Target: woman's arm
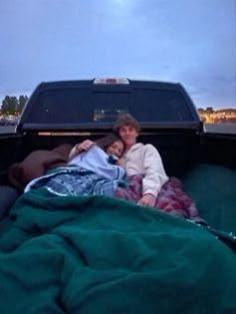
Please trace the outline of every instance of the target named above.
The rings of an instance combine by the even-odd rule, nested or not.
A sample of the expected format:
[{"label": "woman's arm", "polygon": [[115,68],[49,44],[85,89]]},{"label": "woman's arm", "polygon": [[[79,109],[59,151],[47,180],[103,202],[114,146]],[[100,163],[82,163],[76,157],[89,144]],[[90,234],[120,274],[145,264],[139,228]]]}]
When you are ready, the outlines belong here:
[{"label": "woman's arm", "polygon": [[69,154],[69,160],[70,160],[76,156],[77,155],[84,151],[88,151],[95,143],[93,141],[89,140],[86,140],[82,142],[75,145],[71,150]]}]

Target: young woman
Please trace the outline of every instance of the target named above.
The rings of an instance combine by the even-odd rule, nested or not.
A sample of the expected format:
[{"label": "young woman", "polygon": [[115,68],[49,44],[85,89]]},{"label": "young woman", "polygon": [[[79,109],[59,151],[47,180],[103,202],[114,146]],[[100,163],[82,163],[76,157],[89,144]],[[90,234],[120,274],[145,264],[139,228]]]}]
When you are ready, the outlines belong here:
[{"label": "young woman", "polygon": [[101,138],[96,141],[92,141],[88,139],[82,142],[75,145],[72,149],[69,154],[69,158],[70,160],[77,155],[83,152],[83,151],[87,151],[94,145],[96,145],[106,152],[109,155],[115,156],[117,159],[121,158],[122,154],[124,153],[125,145],[123,141],[115,134],[111,133],[106,136]]},{"label": "young woman", "polygon": [[97,174],[105,177],[112,180],[118,180],[122,178],[125,174],[124,168],[120,166],[118,161],[122,155],[124,151],[125,146],[121,139],[116,135],[112,133],[96,141],[86,140],[80,143],[75,145],[72,149],[69,154],[69,160],[68,165],[76,165],[88,170],[95,172]]},{"label": "young woman", "polygon": [[124,177],[126,173],[124,168],[117,164],[117,161],[122,154],[124,149],[124,143],[115,135],[112,134],[95,142],[88,140],[74,146],[69,154],[69,161],[66,166],[59,167],[47,174],[30,182],[25,189],[26,192],[33,188],[45,187],[46,189],[55,194],[63,196],[70,195],[100,195],[113,196],[116,189],[119,183]]}]

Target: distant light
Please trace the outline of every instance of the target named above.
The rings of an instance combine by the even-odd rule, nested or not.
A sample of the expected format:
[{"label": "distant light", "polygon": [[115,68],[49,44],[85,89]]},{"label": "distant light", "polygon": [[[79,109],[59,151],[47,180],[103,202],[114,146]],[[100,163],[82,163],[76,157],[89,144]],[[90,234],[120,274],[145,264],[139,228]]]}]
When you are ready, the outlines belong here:
[{"label": "distant light", "polygon": [[96,78],[93,83],[96,84],[105,84],[109,85],[126,84],[130,84],[128,79],[126,78]]},{"label": "distant light", "polygon": [[51,131],[49,132],[45,131],[41,131],[37,133],[40,136],[91,136],[91,132],[63,132],[59,131],[57,132],[53,131],[52,133]]}]

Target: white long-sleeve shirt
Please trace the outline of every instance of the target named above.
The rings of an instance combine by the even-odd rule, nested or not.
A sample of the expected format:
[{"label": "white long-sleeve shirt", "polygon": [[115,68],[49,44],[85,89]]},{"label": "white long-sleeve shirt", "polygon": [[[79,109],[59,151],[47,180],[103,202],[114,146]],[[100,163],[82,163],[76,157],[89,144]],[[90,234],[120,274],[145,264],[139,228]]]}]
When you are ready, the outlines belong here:
[{"label": "white long-sleeve shirt", "polygon": [[143,143],[136,143],[124,154],[125,168],[128,175],[135,175],[139,174],[143,175],[143,195],[149,193],[155,196],[157,196],[162,186],[168,179],[168,177],[165,172],[162,160],[158,151],[153,145],[149,144],[144,145]]}]

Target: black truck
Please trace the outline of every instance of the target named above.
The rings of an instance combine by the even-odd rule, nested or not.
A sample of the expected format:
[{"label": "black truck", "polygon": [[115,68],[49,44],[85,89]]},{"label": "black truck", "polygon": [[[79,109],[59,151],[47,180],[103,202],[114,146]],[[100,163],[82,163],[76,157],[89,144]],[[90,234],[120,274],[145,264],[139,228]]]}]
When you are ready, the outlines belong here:
[{"label": "black truck", "polygon": [[[43,313],[70,313],[182,313],[236,313],[236,258],[235,254],[236,210],[236,134],[207,133],[194,105],[188,94],[180,83],[110,79],[100,79],[41,83],[32,94],[24,108],[14,134],[0,134],[0,197],[5,201],[0,226],[0,260],[9,255],[9,271],[16,275],[10,278],[4,268],[0,280],[5,283],[2,295],[6,297],[6,302],[0,296],[1,313],[18,313],[14,304],[14,295],[10,296],[10,285],[21,297],[20,304],[21,312],[36,313],[36,308]],[[13,164],[20,163],[35,151],[47,152],[65,144],[73,145],[87,138],[94,140],[110,132],[114,122],[121,113],[131,113],[141,124],[140,142],[151,143],[158,149],[169,177],[176,177],[180,179],[184,189],[195,202],[200,214],[207,221],[207,226],[196,226],[190,222],[174,217],[119,200],[104,200],[103,196],[77,199],[79,216],[75,213],[75,198],[65,205],[67,218],[61,218],[64,199],[56,198],[46,198],[45,193],[39,199],[33,192],[23,193],[23,187],[17,185],[8,173]],[[71,256],[78,258],[77,263],[81,267],[76,276],[72,272],[65,278],[60,277],[59,273],[65,275],[61,267],[57,277],[43,280],[36,279],[36,271],[26,258],[32,257],[32,263],[38,262],[45,266],[37,265],[42,273],[51,262],[57,268],[59,262],[55,260],[51,252],[55,249],[53,237],[60,234],[63,248],[68,245]],[[124,247],[126,242],[119,242],[120,232],[124,232],[124,241],[129,241],[131,228],[111,230],[107,218],[101,217],[97,210],[101,206],[104,210],[104,215],[108,213],[108,207],[114,210],[127,211],[131,208],[143,215],[143,227],[133,224],[137,229],[135,235],[140,243],[130,241],[130,250]],[[159,256],[153,264],[148,262],[152,255],[141,257],[138,253],[138,246],[145,242],[143,236],[144,228],[150,228],[155,244],[152,248],[155,256]],[[30,246],[31,241],[43,241],[43,237],[47,238],[45,253],[53,259],[43,260],[39,249],[30,251],[32,255],[25,255],[23,261],[13,256],[25,246]],[[19,279],[16,265],[22,266],[26,264],[37,287],[27,295],[26,286],[31,287],[27,278]],[[79,231],[81,225],[84,232],[67,237],[66,228],[76,224],[77,219],[81,219],[77,226]],[[161,231],[153,231],[148,219],[159,220]],[[75,280],[72,290],[65,292],[69,280]],[[127,257],[125,267],[118,254]],[[48,279],[48,295],[42,292]],[[53,213],[57,213],[56,222],[50,223]],[[98,229],[108,235],[101,240]],[[110,250],[114,259],[106,257],[106,250]],[[112,218],[126,222],[124,217],[115,216]],[[170,225],[165,231],[160,221]],[[150,211],[150,218],[144,215],[143,210]],[[137,261],[135,265],[129,259],[129,255]],[[101,279],[97,273],[99,270],[103,272]],[[18,287],[18,280],[22,280],[22,287]],[[95,238],[86,235],[94,232]],[[86,209],[90,214],[80,214]],[[58,232],[61,223],[63,231]],[[162,276],[157,275],[158,270],[162,272]],[[191,248],[185,247],[189,241]],[[89,273],[85,280],[85,275],[89,268]],[[110,235],[113,242],[107,240]],[[89,254],[86,245],[91,249]],[[142,281],[141,274],[146,276]],[[132,282],[133,275],[137,280]],[[176,231],[174,236],[171,228]],[[125,217],[129,217],[126,211]]]}]

